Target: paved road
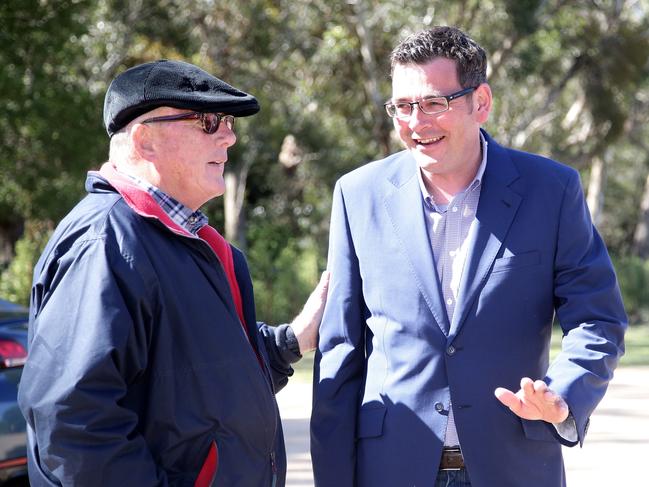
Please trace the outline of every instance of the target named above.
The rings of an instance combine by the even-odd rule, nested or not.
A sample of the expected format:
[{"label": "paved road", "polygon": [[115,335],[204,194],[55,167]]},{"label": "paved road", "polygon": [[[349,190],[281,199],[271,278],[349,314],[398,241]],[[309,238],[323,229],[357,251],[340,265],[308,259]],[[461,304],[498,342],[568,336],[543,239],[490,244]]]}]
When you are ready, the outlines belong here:
[{"label": "paved road", "polygon": [[[624,367],[618,369],[607,394],[593,416],[584,448],[564,448],[564,453],[569,487],[649,486],[649,367]],[[289,466],[287,487],[313,487],[313,482],[308,444],[308,419],[310,415],[311,385],[293,381],[278,396],[285,432]]]}]

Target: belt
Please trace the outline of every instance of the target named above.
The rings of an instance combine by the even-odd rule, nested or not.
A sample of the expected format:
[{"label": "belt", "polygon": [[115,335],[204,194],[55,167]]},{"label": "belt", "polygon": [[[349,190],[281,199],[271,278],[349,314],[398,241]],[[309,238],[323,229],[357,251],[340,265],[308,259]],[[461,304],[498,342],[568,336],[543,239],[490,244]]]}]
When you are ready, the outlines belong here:
[{"label": "belt", "polygon": [[462,453],[459,447],[449,448],[444,447],[442,453],[439,470],[460,470],[465,467]]}]

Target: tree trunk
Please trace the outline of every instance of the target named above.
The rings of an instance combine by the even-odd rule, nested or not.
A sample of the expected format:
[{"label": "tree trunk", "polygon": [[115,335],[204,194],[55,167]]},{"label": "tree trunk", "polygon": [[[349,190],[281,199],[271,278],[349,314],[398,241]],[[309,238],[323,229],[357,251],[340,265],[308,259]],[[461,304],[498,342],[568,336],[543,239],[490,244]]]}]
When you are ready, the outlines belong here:
[{"label": "tree trunk", "polygon": [[246,224],[244,208],[246,185],[250,164],[245,162],[238,168],[230,169],[224,174],[225,184],[226,188],[224,196],[224,210],[225,238],[229,241],[236,244],[244,253],[247,247],[246,230]]},{"label": "tree trunk", "polygon": [[649,257],[649,175],[647,175],[645,182],[643,195],[640,208],[640,214],[633,238],[633,253],[639,257],[645,259]]},{"label": "tree trunk", "polygon": [[24,229],[24,222],[15,220],[13,221],[0,221],[0,273],[11,264],[10,263],[14,256],[14,249],[17,241],[23,233]]},{"label": "tree trunk", "polygon": [[587,201],[593,223],[596,227],[600,223],[603,207],[606,184],[607,173],[606,169],[609,151],[607,149],[603,156],[598,155],[594,157],[591,167],[587,195]]},{"label": "tree trunk", "polygon": [[366,74],[364,84],[367,97],[373,105],[373,109],[369,112],[373,120],[373,133],[375,138],[379,143],[385,156],[390,152],[390,127],[385,116],[377,116],[377,114],[384,114],[383,99],[380,91],[378,69],[374,53],[372,33],[367,21],[367,7],[364,0],[349,0],[348,2],[352,7],[354,14],[349,17],[350,21],[355,29],[360,45],[360,52],[364,70]]}]

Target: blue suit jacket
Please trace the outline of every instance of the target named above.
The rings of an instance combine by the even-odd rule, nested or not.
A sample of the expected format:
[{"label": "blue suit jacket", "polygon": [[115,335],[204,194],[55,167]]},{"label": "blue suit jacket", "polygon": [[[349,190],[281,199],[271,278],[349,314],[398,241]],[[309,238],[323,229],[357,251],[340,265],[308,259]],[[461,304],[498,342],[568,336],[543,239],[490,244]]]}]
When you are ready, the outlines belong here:
[{"label": "blue suit jacket", "polygon": [[[561,441],[550,423],[521,420],[495,398],[494,391],[499,385],[517,391],[521,377],[541,378],[566,399],[577,426],[579,442],[583,441],[591,414],[605,392],[623,348],[626,318],[612,265],[602,240],[591,223],[577,171],[548,159],[501,147],[487,135],[488,157],[476,219],[453,320],[448,321],[425,223],[416,163],[407,151],[361,167],[340,179],[334,191],[329,248],[329,268],[332,275],[316,360],[313,412],[311,426],[313,467],[317,486],[430,486],[436,477],[451,399],[464,458],[474,487],[512,486],[543,487],[565,485]],[[549,345],[554,312],[565,334],[561,354],[549,365]]]}]

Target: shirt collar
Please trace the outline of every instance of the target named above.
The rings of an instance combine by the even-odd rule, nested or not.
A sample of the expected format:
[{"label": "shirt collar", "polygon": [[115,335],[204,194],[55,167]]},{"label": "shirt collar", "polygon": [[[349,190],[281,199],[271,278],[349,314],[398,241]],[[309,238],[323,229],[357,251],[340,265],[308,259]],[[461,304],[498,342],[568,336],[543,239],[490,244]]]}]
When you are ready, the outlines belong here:
[{"label": "shirt collar", "polygon": [[130,174],[119,171],[133,181],[137,185],[151,195],[164,212],[177,224],[187,231],[195,235],[203,227],[208,224],[208,219],[206,215],[199,210],[194,211],[190,208],[181,203],[157,187],[144,180]]}]

